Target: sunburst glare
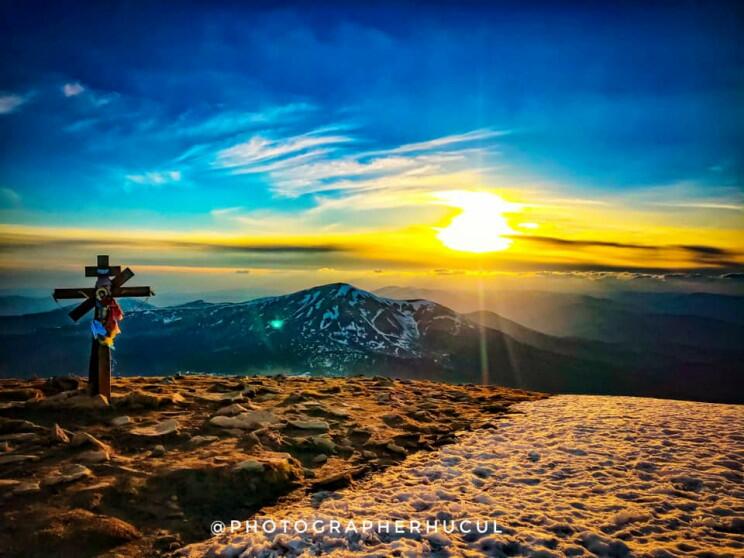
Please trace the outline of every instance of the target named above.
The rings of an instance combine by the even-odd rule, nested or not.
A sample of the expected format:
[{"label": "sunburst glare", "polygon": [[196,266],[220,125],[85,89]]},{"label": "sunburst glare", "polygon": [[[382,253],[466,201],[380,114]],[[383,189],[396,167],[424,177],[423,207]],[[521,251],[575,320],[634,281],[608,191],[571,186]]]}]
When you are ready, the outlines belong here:
[{"label": "sunburst glare", "polygon": [[450,249],[474,253],[485,253],[505,250],[513,243],[509,235],[516,233],[509,225],[504,214],[518,210],[518,205],[507,202],[497,194],[479,191],[448,191],[437,193],[436,198],[443,204],[462,209],[461,213],[454,217],[448,226],[438,231],[437,238]]}]

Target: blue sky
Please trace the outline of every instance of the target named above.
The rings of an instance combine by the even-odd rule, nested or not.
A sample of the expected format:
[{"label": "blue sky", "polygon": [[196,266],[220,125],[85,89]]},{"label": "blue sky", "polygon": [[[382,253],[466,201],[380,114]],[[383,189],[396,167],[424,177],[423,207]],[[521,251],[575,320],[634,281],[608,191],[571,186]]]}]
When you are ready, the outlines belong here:
[{"label": "blue sky", "polygon": [[[633,210],[668,207],[660,222],[681,208],[701,211],[686,217],[705,229],[717,226],[739,232],[744,196],[744,50],[739,36],[744,12],[737,2],[591,3],[437,3],[427,6],[401,2],[362,7],[355,4],[277,4],[265,9],[238,3],[71,3],[5,2],[2,6],[0,100],[0,222],[6,225],[176,231],[218,231],[254,235],[293,229],[300,220],[315,232],[401,227],[422,192],[473,186],[503,188],[541,199],[614,203]],[[416,224],[437,220],[441,207],[416,208]]]}]

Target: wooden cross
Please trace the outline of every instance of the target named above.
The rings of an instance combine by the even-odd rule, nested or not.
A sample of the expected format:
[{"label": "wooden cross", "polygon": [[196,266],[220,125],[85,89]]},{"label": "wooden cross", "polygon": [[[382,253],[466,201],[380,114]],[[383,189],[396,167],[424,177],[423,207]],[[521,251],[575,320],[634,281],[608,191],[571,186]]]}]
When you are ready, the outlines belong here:
[{"label": "wooden cross", "polygon": [[[149,286],[141,287],[128,287],[122,286],[135,275],[128,267],[122,270],[120,266],[109,266],[109,255],[98,255],[97,260],[97,266],[85,266],[85,277],[97,277],[95,288],[63,288],[54,290],[53,295],[54,300],[76,299],[83,298],[83,302],[69,312],[69,316],[76,322],[91,310],[95,309],[94,319],[102,322],[105,320],[107,309],[100,301],[107,296],[116,297],[149,297],[155,295]],[[91,355],[89,365],[89,389],[92,395],[101,394],[109,398],[111,394],[111,358],[110,347],[101,343],[95,337],[92,341]]]}]

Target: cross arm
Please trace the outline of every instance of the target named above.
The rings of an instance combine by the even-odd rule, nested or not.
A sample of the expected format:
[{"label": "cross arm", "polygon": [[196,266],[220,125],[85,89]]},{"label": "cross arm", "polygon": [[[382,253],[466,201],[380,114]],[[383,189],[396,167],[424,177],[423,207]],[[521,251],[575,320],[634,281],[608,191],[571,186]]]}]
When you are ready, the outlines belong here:
[{"label": "cross arm", "polygon": [[142,287],[114,287],[112,290],[112,295],[115,297],[148,297],[156,295],[149,286],[144,286]]},{"label": "cross arm", "polygon": [[69,317],[74,321],[78,322],[77,321],[84,316],[84,315],[95,307],[95,301],[93,297],[87,299],[80,304],[68,313]]},{"label": "cross arm", "polygon": [[116,289],[116,288],[120,287],[135,275],[131,269],[127,267],[122,271],[115,276],[112,281],[112,289]]},{"label": "cross arm", "polygon": [[53,290],[53,298],[56,300],[76,299],[83,298],[90,298],[94,297],[94,288],[61,288]]}]

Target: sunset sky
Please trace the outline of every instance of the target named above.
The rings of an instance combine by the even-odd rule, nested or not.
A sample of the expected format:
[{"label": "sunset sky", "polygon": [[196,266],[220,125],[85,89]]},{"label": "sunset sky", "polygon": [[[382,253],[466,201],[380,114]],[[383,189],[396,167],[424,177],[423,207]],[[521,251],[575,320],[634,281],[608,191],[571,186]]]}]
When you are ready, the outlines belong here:
[{"label": "sunset sky", "polygon": [[3,2],[0,29],[0,289],[48,288],[81,283],[81,267],[103,252],[164,289],[189,291],[243,287],[301,287],[336,280],[352,280],[379,286],[467,276],[529,275],[642,277],[662,281],[702,275],[735,283],[744,269],[744,54],[740,34],[743,10],[736,2],[635,4],[584,3],[582,8],[496,3],[437,4],[436,9],[403,3],[369,6],[275,4],[271,9],[189,3],[76,7],[63,3]]}]

